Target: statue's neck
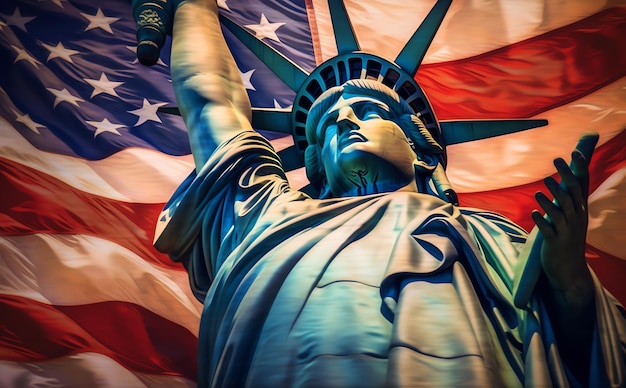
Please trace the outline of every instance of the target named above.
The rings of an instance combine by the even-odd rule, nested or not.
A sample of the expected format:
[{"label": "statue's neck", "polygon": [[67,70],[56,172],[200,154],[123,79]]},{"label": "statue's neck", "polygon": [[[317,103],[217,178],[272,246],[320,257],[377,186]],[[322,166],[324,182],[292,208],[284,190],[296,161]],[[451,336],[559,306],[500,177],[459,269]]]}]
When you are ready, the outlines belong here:
[{"label": "statue's neck", "polygon": [[403,184],[395,182],[381,181],[364,182],[364,185],[355,186],[341,193],[333,195],[337,197],[351,197],[396,192],[419,192],[415,180],[411,180],[408,184]]}]

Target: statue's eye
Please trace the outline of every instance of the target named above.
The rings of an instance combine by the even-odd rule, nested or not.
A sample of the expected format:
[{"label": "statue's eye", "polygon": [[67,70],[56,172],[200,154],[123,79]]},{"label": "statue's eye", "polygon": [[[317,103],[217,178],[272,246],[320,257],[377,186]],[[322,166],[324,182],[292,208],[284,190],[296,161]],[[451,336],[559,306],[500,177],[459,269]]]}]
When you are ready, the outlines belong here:
[{"label": "statue's eye", "polygon": [[354,110],[356,114],[361,120],[380,119],[384,118],[385,114],[384,110],[380,108],[375,105],[369,104],[363,104],[360,106],[356,106]]},{"label": "statue's eye", "polygon": [[382,118],[380,114],[377,112],[367,112],[364,117],[364,119],[380,119]]}]

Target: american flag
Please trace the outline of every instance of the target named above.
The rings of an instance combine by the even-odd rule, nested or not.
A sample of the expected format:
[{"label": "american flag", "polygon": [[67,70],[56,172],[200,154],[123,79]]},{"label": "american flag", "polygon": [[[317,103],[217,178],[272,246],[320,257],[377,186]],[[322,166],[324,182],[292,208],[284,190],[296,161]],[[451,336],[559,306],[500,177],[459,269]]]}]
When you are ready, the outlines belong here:
[{"label": "american flag", "polygon": [[[3,0],[0,4],[0,182],[0,272],[0,386],[195,386],[197,334],[201,306],[190,293],[185,269],[151,247],[157,217],[169,196],[194,167],[181,118],[160,112],[157,108],[176,106],[169,74],[169,49],[165,46],[160,63],[146,69],[135,59],[135,26],[128,1],[47,0]],[[626,1],[574,1],[547,0],[503,1],[455,1],[452,5],[416,76],[440,120],[515,118],[548,118],[548,127],[448,147],[448,175],[463,205],[501,212],[528,230],[532,227],[533,192],[542,189],[542,178],[554,174],[553,157],[567,158],[582,131],[597,130],[601,137],[591,168],[590,223],[588,237],[588,261],[608,289],[624,304],[626,291],[621,283],[626,275],[626,98]],[[220,11],[307,70],[336,54],[327,3],[314,0],[219,0]],[[362,49],[393,59],[436,1],[345,0]],[[295,95],[226,31],[226,35],[254,107],[289,107]],[[307,183],[300,169],[288,175],[296,189]],[[289,145],[289,138],[277,137],[272,140],[278,150]]]}]

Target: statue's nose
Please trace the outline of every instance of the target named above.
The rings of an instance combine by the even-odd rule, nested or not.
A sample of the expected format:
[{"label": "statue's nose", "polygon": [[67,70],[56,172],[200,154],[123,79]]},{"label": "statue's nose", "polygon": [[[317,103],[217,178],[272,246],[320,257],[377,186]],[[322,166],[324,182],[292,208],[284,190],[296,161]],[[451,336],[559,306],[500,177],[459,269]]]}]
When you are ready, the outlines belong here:
[{"label": "statue's nose", "polygon": [[345,130],[358,130],[359,128],[358,122],[359,121],[351,107],[342,107],[339,111],[336,121],[338,125],[341,128]]}]

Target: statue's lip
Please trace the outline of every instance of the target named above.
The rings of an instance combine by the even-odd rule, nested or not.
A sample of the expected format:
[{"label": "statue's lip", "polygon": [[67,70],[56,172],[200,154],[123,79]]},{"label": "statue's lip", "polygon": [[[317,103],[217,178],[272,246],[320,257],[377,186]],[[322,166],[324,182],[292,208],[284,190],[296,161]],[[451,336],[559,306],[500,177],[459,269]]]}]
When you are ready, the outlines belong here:
[{"label": "statue's lip", "polygon": [[342,136],[341,141],[340,139],[340,144],[342,148],[354,143],[365,142],[369,141],[368,140],[364,135],[359,132],[355,130],[352,130]]},{"label": "statue's lip", "polygon": [[368,140],[362,133],[356,130],[351,130],[348,134],[348,139],[351,140],[356,140],[360,142],[364,142]]}]

